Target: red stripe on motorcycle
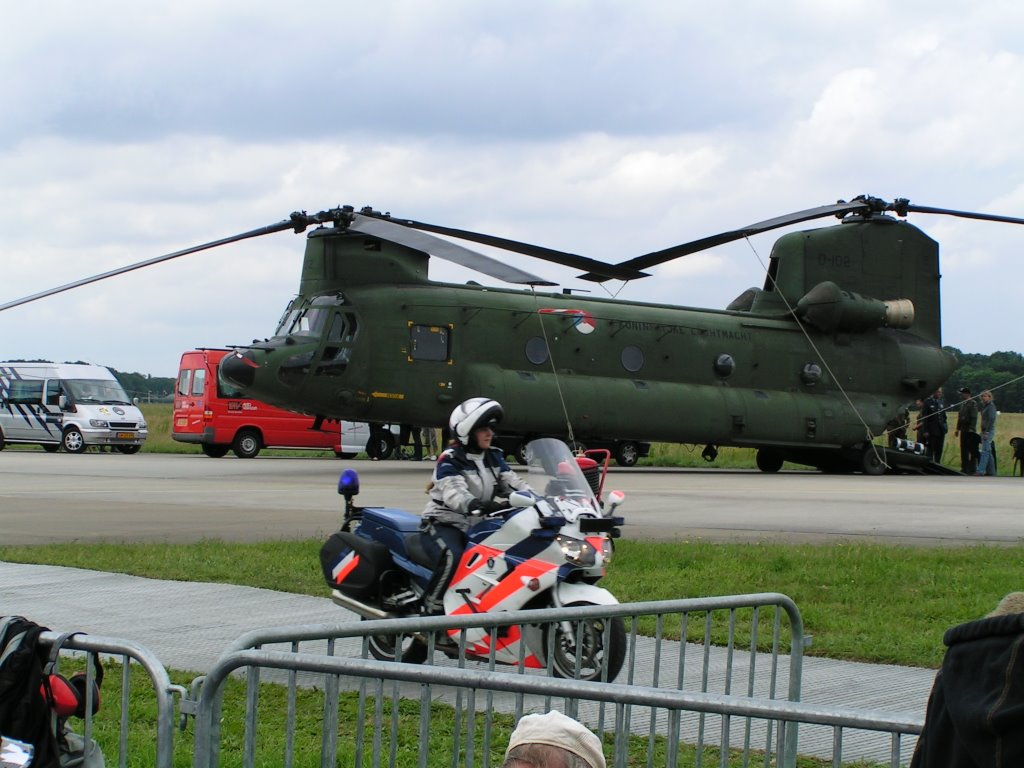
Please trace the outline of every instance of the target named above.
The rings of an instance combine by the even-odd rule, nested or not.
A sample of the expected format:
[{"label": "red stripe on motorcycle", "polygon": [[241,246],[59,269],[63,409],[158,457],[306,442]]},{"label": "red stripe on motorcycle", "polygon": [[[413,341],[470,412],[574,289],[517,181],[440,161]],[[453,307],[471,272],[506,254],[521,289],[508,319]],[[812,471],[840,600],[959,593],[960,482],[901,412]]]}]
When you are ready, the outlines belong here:
[{"label": "red stripe on motorcycle", "polygon": [[334,576],[336,584],[341,584],[348,575],[358,566],[359,560],[359,555],[353,551],[345,558],[333,569],[332,574]]}]

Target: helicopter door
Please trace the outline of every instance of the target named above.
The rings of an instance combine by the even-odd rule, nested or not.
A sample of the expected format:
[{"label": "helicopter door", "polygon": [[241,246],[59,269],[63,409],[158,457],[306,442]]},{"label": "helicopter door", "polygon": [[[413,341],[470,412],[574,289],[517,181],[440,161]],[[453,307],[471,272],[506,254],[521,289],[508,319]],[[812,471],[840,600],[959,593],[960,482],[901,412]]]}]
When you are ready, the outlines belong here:
[{"label": "helicopter door", "polygon": [[321,353],[315,368],[315,376],[339,376],[343,375],[352,359],[353,348],[358,328],[358,322],[355,314],[350,312],[335,312],[321,348]]}]

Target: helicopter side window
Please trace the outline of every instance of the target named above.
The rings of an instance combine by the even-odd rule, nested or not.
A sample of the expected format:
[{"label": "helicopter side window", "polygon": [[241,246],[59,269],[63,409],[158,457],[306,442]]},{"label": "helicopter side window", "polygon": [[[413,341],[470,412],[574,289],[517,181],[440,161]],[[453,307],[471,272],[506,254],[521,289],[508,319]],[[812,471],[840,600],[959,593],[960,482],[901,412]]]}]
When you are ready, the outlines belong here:
[{"label": "helicopter side window", "polygon": [[417,360],[432,361],[449,361],[450,349],[450,328],[442,326],[422,325],[410,324],[409,361]]},{"label": "helicopter side window", "polygon": [[640,370],[644,364],[644,355],[642,350],[638,346],[630,345],[623,348],[620,358],[621,363],[624,369],[634,373]]}]

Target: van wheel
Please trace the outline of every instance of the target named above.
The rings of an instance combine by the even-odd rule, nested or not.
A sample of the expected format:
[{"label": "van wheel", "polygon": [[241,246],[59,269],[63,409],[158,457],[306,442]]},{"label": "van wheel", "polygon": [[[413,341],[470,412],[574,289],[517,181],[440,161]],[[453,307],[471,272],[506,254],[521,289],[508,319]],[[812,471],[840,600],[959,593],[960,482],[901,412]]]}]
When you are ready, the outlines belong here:
[{"label": "van wheel", "polygon": [[[42,445],[43,450],[48,453],[56,453],[60,448],[60,444],[47,443]],[[2,449],[2,439],[0,439],[0,449]]]},{"label": "van wheel", "polygon": [[6,444],[6,443],[2,430],[0,430],[0,450],[3,450]]},{"label": "van wheel", "polygon": [[115,446],[115,450],[123,454],[128,455],[136,454],[140,451],[141,447],[140,445],[118,445],[120,446]]},{"label": "van wheel", "polygon": [[70,427],[63,433],[62,443],[63,449],[69,453],[79,454],[84,452],[87,447],[82,433],[75,427]]},{"label": "van wheel", "polygon": [[622,441],[615,444],[614,455],[617,463],[623,467],[631,467],[637,465],[640,455],[640,446],[634,441]]},{"label": "van wheel", "polygon": [[237,434],[233,442],[232,449],[235,455],[239,458],[253,458],[257,456],[262,446],[260,436],[256,430],[250,429],[244,429]]},{"label": "van wheel", "polygon": [[230,449],[231,446],[219,444],[207,444],[205,443],[201,445],[201,449],[204,455],[213,458],[220,458],[226,455]]}]

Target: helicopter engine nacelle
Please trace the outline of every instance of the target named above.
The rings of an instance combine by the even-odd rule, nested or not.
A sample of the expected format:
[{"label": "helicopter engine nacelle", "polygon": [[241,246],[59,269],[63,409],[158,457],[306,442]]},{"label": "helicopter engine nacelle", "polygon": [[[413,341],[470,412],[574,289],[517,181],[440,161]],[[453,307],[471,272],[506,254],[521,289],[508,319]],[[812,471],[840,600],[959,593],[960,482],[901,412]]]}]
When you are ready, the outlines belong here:
[{"label": "helicopter engine nacelle", "polygon": [[860,331],[885,327],[901,329],[911,328],[914,321],[914,306],[910,299],[879,300],[842,290],[835,282],[825,281],[813,287],[797,304],[795,314],[809,324],[827,333]]}]

